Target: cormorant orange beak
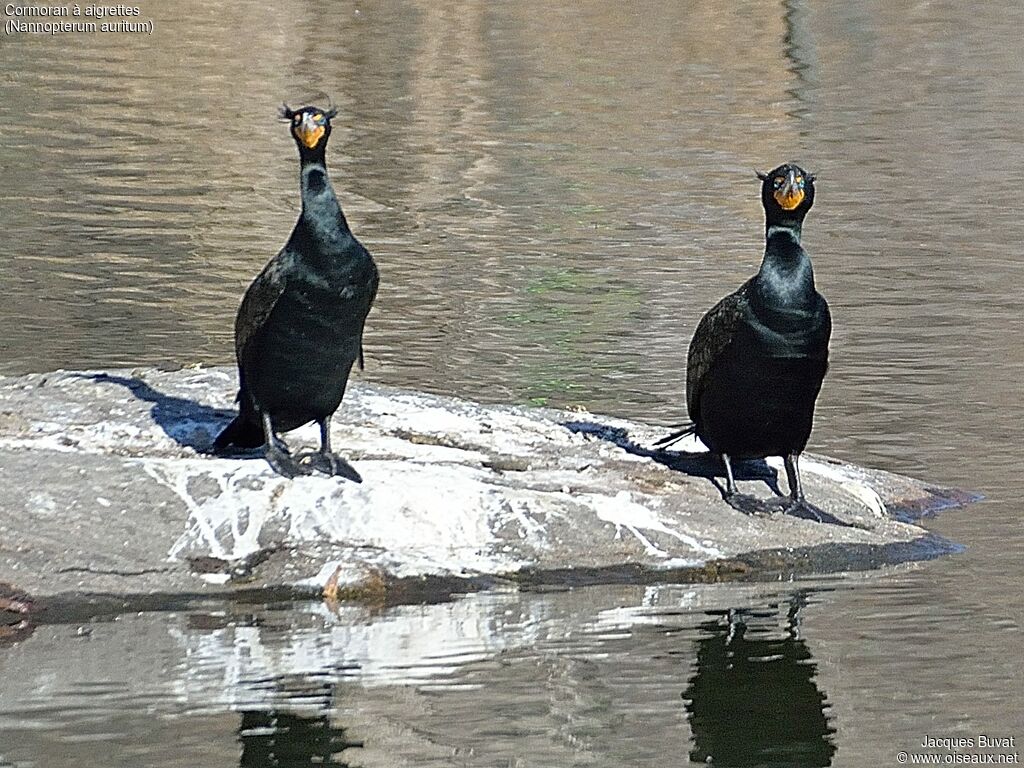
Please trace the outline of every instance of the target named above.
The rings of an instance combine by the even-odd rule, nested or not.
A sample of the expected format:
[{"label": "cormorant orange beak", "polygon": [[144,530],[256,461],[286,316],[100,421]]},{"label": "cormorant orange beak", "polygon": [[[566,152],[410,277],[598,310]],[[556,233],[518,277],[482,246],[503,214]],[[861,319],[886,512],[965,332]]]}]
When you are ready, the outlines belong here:
[{"label": "cormorant orange beak", "polygon": [[773,196],[782,209],[789,211],[798,207],[804,199],[805,195],[802,177],[798,182],[795,171],[791,169],[788,173],[787,177],[783,185],[778,189],[774,191]]},{"label": "cormorant orange beak", "polygon": [[295,134],[305,147],[312,150],[318,144],[325,132],[325,128],[323,124],[318,124],[310,113],[304,113],[301,122],[294,127]]}]

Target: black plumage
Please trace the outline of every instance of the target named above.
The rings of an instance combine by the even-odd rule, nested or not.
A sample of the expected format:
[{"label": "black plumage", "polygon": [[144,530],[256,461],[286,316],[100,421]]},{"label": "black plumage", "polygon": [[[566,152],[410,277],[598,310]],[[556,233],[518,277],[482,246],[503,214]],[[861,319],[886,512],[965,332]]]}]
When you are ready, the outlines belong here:
[{"label": "black plumage", "polygon": [[828,367],[831,318],[826,300],[816,291],[810,258],[801,245],[802,223],[814,200],[814,178],[796,165],[786,164],[758,177],[762,178],[762,200],[766,215],[766,246],[759,272],[703,315],[690,343],[687,361],[687,406],[692,425],[659,441],[660,446],[668,445],[685,435],[695,433],[712,452],[721,456],[726,472],[726,498],[733,507],[749,513],[764,511],[772,506],[736,491],[731,459],[752,459],[775,455],[783,456],[791,494],[783,509],[790,514],[830,522],[837,520],[805,501],[799,473],[799,455],[806,447],[812,428],[815,403]]},{"label": "black plumage", "polygon": [[[299,151],[302,211],[286,245],[264,268],[245,292],[235,323],[235,348],[240,380],[238,416],[217,436],[213,450],[223,453],[232,447],[249,448],[266,444],[266,459],[278,473],[288,477],[319,471],[361,482],[359,474],[330,448],[330,419],[342,401],[352,365],[363,358],[362,341],[365,321],[378,289],[378,273],[374,260],[350,230],[327,173],[325,152],[335,112],[308,107],[293,111],[285,105],[281,117],[288,121]],[[321,449],[293,457],[278,434],[314,421],[320,425]]]}]

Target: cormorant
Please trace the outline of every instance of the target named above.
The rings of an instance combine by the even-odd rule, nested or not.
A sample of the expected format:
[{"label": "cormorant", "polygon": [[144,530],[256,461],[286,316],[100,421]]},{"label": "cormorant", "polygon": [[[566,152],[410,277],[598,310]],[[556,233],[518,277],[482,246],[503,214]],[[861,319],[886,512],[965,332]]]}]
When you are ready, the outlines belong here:
[{"label": "cormorant", "polygon": [[[345,460],[330,450],[330,420],[342,400],[352,365],[357,359],[363,367],[362,340],[365,320],[377,292],[379,276],[373,258],[350,231],[327,174],[325,152],[335,111],[309,106],[293,111],[285,105],[280,116],[288,122],[299,151],[302,211],[287,243],[267,264],[246,291],[235,321],[235,349],[239,372],[239,414],[217,437],[213,450],[223,452],[230,447],[251,448],[265,444],[267,462],[280,474],[291,478],[315,470],[361,482],[361,477]],[[278,434],[314,421],[320,425],[321,448],[293,457]]]},{"label": "cormorant", "polygon": [[774,455],[783,456],[791,495],[783,508],[786,513],[823,522],[840,521],[805,501],[798,462],[811,434],[815,402],[827,370],[831,320],[827,301],[816,291],[810,258],[801,245],[801,225],[814,200],[814,177],[795,164],[784,164],[767,174],[757,174],[762,181],[762,201],[766,216],[766,246],[760,270],[737,290],[721,300],[703,316],[690,343],[687,360],[687,406],[692,425],[657,442],[664,447],[694,432],[710,451],[721,456],[727,476],[726,500],[735,508],[749,514],[770,510],[773,505],[737,492],[731,460],[761,458]]}]

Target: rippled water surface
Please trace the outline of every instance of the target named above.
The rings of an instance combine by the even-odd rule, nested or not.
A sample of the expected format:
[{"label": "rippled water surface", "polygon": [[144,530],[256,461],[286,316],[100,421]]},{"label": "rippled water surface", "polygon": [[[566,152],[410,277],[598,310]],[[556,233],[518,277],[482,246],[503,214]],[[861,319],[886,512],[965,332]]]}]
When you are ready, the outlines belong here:
[{"label": "rippled water surface", "polygon": [[754,171],[796,158],[820,177],[804,240],[834,314],[833,365],[820,400],[812,450],[985,493],[988,501],[929,523],[968,548],[959,556],[861,577],[766,588],[587,589],[568,593],[482,596],[361,614],[321,607],[219,608],[122,618],[88,627],[45,627],[0,653],[0,765],[447,765],[466,766],[659,765],[886,766],[925,737],[1024,736],[1021,649],[1022,510],[1024,189],[1024,6],[1009,1],[892,3],[857,0],[549,4],[536,2],[143,2],[140,13],[156,23],[150,35],[2,36],[0,49],[0,373],[154,364],[229,363],[233,315],[248,280],[285,240],[299,208],[294,145],[274,114],[279,102],[333,99],[339,110],[328,156],[336,187],[352,226],[378,259],[383,284],[367,330],[368,379],[493,401],[570,405],[663,423],[681,421],[685,348],[699,314],[757,268],[763,227]]}]

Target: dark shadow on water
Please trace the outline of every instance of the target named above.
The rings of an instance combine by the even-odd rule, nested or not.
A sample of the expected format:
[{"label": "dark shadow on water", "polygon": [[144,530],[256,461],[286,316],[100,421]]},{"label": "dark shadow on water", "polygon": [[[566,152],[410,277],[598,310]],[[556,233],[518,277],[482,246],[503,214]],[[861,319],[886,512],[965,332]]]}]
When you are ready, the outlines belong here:
[{"label": "dark shadow on water", "polygon": [[[648,458],[671,469],[689,475],[709,479],[725,498],[724,469],[717,457],[705,451],[700,453],[651,449],[637,443],[630,438],[628,430],[588,421],[571,421],[562,425],[573,433],[607,441],[634,455]],[[761,480],[778,496],[783,495],[778,483],[778,473],[763,460],[733,461],[735,480]]]},{"label": "dark shadow on water", "polygon": [[98,383],[108,383],[125,387],[137,398],[154,404],[151,411],[154,422],[163,430],[165,434],[177,443],[201,453],[208,453],[214,437],[235,415],[235,409],[214,408],[191,399],[167,395],[155,389],[141,379],[100,373],[96,374],[75,374],[79,378],[92,380]]},{"label": "dark shadow on water", "polygon": [[[800,611],[807,604],[808,591],[791,594],[787,604],[768,606],[764,609],[737,609],[707,612],[711,619],[698,625],[701,635],[695,644],[695,671],[682,695],[694,740],[689,760],[694,764],[734,767],[807,768],[830,766],[836,750],[826,694],[819,689],[816,680],[816,664],[800,632]],[[780,622],[779,607],[786,611],[785,622]]]}]

